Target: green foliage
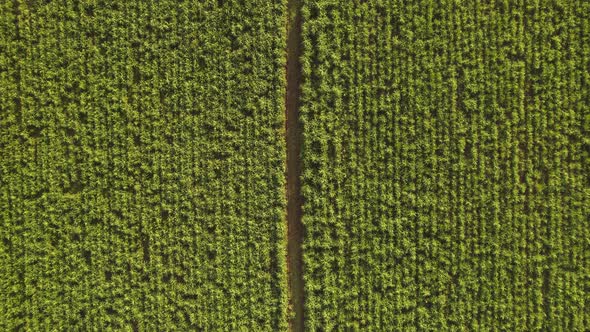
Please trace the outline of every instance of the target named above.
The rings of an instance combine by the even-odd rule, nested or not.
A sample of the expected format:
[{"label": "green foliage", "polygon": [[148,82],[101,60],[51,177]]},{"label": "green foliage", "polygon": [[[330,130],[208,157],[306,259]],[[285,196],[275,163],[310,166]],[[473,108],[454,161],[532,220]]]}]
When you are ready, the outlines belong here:
[{"label": "green foliage", "polygon": [[304,2],[304,38],[302,120],[304,127],[303,165],[304,227],[304,263],[307,330],[410,331],[426,330],[439,331],[584,331],[590,329],[589,279],[590,271],[590,177],[588,117],[590,110],[590,4],[586,1],[404,1],[362,1],[310,0]]},{"label": "green foliage", "polygon": [[[590,3],[581,0],[494,2],[464,1],[305,0],[304,7],[301,121],[304,127],[303,157],[305,318],[307,330],[409,331],[420,330],[584,331],[590,329],[590,95]],[[284,182],[285,1],[171,1],[12,1],[0,2],[0,329],[7,330],[218,330],[274,331],[287,329],[287,301]]]},{"label": "green foliage", "polygon": [[272,331],[287,329],[287,302],[285,254],[284,189],[284,1],[89,1],[13,1],[0,1],[0,330],[25,330],[144,330],[185,331],[189,330]]}]

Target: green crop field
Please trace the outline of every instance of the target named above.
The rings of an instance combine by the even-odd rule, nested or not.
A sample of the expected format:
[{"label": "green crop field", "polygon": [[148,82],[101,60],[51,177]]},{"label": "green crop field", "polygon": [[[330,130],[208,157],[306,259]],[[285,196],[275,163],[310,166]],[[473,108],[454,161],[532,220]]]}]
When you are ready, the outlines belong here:
[{"label": "green crop field", "polygon": [[0,331],[590,331],[590,0],[128,0],[0,0]]},{"label": "green crop field", "polygon": [[303,197],[305,305],[306,330],[411,331],[587,331],[590,327],[590,7],[589,1],[370,1],[305,0],[303,6],[303,88],[301,112],[303,127]]},{"label": "green crop field", "polygon": [[0,331],[130,330],[141,331],[231,330],[270,331],[287,329],[286,249],[284,157],[285,23],[283,1],[13,1],[0,2]]}]

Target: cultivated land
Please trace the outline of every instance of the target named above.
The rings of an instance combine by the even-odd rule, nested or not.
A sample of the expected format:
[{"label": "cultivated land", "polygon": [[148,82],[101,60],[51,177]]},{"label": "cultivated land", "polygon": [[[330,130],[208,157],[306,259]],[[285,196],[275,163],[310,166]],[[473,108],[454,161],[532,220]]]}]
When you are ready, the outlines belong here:
[{"label": "cultivated land", "polygon": [[590,4],[586,1],[403,1],[361,1],[309,0],[303,4],[303,104],[300,111],[303,124],[303,196],[305,308],[305,330],[415,331],[430,330],[582,331],[590,329],[589,279],[590,271],[590,53]]},{"label": "cultivated land", "polygon": [[57,1],[15,0],[0,2],[0,330],[331,331],[590,331],[590,2],[580,0],[536,1],[234,0],[170,1]]},{"label": "cultivated land", "polygon": [[223,330],[274,331],[287,329],[285,186],[284,94],[285,88],[285,3],[281,1],[14,1],[2,1],[0,10],[0,330]]}]

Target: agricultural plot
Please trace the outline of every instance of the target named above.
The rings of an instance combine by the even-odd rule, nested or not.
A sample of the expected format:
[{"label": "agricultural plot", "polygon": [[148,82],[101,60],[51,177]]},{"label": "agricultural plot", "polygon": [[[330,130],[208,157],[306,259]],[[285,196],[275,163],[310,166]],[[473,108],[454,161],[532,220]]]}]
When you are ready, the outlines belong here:
[{"label": "agricultural plot", "polygon": [[0,3],[0,330],[54,330],[228,330],[271,331],[287,329],[284,109],[285,18],[283,1],[14,1]]},{"label": "agricultural plot", "polygon": [[586,1],[359,1],[307,0],[303,6],[303,89],[301,113],[303,128],[303,196],[305,308],[305,330],[413,331],[418,330],[584,331],[590,329],[590,156],[590,4]]}]

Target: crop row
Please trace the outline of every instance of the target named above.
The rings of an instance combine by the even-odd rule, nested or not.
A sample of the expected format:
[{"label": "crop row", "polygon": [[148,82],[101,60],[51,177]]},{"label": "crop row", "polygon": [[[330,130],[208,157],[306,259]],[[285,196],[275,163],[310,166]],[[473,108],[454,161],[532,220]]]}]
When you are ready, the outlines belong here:
[{"label": "crop row", "polygon": [[582,331],[590,328],[588,277],[590,270],[590,170],[589,166],[590,58],[590,7],[586,1],[361,1],[310,0],[303,3],[303,93],[301,110],[304,136],[303,155],[305,322],[307,330],[411,331],[434,330]]},{"label": "crop row", "polygon": [[30,1],[1,1],[0,13],[0,330],[233,330],[272,331],[286,328],[287,307],[284,206],[284,3],[280,1]]}]

